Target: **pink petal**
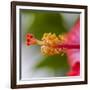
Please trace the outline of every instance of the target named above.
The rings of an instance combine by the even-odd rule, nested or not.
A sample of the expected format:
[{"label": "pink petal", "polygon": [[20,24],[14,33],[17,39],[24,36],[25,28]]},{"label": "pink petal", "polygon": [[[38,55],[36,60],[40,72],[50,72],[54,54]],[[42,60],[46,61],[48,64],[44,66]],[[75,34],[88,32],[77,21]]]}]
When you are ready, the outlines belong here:
[{"label": "pink petal", "polygon": [[79,76],[80,74],[80,62],[76,62],[78,63],[75,63],[70,72],[67,73],[68,76]]},{"label": "pink petal", "polygon": [[[75,75],[79,75],[80,71],[80,65],[78,67],[77,64],[78,62],[80,64],[80,49],[76,48],[78,49],[67,49],[66,54],[67,52],[68,62],[71,68],[71,70],[68,75],[73,76]],[[71,29],[69,33],[67,35],[67,39],[66,43],[71,44],[78,45],[76,44],[80,45],[80,20],[79,18]],[[77,68],[77,70],[73,69],[73,67]]]}]

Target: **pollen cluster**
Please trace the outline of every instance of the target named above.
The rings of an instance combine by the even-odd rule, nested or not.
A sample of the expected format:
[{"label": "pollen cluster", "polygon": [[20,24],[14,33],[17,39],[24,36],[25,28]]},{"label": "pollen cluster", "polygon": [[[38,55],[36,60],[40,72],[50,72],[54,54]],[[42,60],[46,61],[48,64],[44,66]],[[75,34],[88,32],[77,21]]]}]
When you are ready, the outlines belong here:
[{"label": "pollen cluster", "polygon": [[43,45],[41,45],[41,52],[45,55],[49,55],[49,56],[62,53],[63,49],[62,51],[62,48],[57,48],[57,45],[61,43],[63,43],[64,39],[65,38],[61,35],[57,36],[56,35],[55,33],[51,34],[53,33],[44,33],[43,37],[42,38]]}]

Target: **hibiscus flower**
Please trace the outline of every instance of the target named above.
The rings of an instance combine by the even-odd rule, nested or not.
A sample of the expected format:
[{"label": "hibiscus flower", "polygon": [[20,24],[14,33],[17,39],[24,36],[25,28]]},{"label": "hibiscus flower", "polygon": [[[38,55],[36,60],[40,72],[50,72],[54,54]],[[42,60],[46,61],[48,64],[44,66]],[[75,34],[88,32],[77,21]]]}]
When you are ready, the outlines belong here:
[{"label": "hibiscus flower", "polygon": [[56,36],[55,32],[54,34],[50,33],[44,33],[44,34],[41,40],[36,39],[33,35],[28,33],[26,36],[26,45],[29,46],[35,44],[41,45],[41,52],[45,55],[50,55],[61,54],[63,52],[67,54],[68,59],[68,63],[70,66],[70,71],[66,74],[69,76],[76,76],[80,75],[80,20],[79,18],[69,32],[63,35]]}]

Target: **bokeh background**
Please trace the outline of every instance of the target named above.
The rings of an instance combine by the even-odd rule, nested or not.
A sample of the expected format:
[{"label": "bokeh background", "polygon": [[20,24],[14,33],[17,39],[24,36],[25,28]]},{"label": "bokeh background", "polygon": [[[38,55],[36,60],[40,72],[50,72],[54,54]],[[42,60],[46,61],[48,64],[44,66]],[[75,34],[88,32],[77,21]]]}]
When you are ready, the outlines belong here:
[{"label": "bokeh background", "polygon": [[21,36],[20,34],[21,42],[21,66],[21,79],[24,80],[28,80],[34,78],[38,78],[53,77],[57,77],[66,76],[66,72],[70,71],[69,70],[69,65],[67,61],[67,56],[64,54],[62,57],[61,55],[47,56],[42,55],[41,51],[40,50],[40,46],[36,45],[28,47],[25,44],[25,35],[28,33],[32,33],[37,39],[41,39],[44,33],[48,33],[50,32],[58,34],[56,35],[66,33],[70,31],[70,29],[73,25],[77,19],[80,15],[79,13],[65,12],[59,12],[43,11],[27,10],[21,9],[20,12],[20,28]]}]

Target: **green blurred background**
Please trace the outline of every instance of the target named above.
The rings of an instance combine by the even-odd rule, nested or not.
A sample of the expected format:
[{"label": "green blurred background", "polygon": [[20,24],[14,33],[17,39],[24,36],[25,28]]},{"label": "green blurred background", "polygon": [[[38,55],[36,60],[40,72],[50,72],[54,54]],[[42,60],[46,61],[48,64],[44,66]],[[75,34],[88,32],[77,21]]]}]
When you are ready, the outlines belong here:
[{"label": "green blurred background", "polygon": [[42,55],[42,53],[40,51],[40,46],[35,45],[33,46],[27,47],[25,44],[25,35],[28,33],[32,33],[37,39],[41,39],[44,33],[50,33],[48,32],[55,33],[58,35],[60,34],[69,32],[70,29],[79,16],[79,14],[77,13],[58,12],[44,11],[27,10],[22,9],[24,10],[20,10],[20,24],[21,40],[21,71],[21,77],[23,80],[28,79],[34,78],[49,77],[55,77],[66,76],[66,74],[69,70],[69,66],[67,58],[68,57],[64,54],[62,57],[61,55],[47,56]]}]

